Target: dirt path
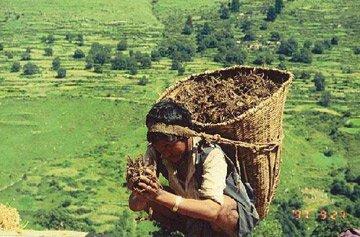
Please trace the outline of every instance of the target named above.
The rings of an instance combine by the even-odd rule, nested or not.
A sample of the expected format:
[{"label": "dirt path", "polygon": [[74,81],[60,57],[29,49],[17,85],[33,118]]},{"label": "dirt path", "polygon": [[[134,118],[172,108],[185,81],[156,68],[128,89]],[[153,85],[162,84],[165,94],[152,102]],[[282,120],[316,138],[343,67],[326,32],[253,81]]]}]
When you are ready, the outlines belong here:
[{"label": "dirt path", "polygon": [[[37,231],[29,230],[25,230],[20,232],[10,231],[0,231],[0,237],[81,237],[90,236],[89,234],[84,232],[68,231]],[[93,236],[95,235],[90,235]]]}]

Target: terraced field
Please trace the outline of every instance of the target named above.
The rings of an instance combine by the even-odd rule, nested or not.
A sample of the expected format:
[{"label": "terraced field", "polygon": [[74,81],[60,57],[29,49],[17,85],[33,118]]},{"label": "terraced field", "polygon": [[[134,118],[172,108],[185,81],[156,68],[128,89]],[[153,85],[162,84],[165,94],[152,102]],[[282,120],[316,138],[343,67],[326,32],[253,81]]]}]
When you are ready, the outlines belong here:
[{"label": "terraced field", "polygon": [[[130,50],[150,53],[165,36],[178,37],[188,15],[192,15],[195,28],[217,17],[220,1],[157,0],[88,1],[2,0],[0,4],[0,40],[5,48],[0,53],[0,161],[3,167],[0,172],[0,201],[19,209],[24,223],[28,223],[27,228],[46,229],[35,217],[41,211],[65,210],[80,223],[87,223],[97,234],[112,230],[127,208],[128,193],[124,187],[124,169],[127,155],[134,156],[143,152],[146,144],[144,119],[147,111],[165,88],[188,75],[224,67],[219,63],[213,62],[214,49],[209,49],[203,54],[197,53],[193,60],[185,63],[185,76],[179,76],[176,71],[170,69],[172,61],[164,56],[159,62],[153,62],[150,69],[140,69],[136,76],[124,71],[111,70],[110,64],[104,65],[102,74],[85,69],[85,59],[74,59],[72,55],[76,49],[82,49],[87,55],[92,43],[97,42],[111,46],[113,56],[117,44],[122,38],[127,38],[128,48],[123,54],[128,54]],[[359,1],[307,0],[286,1],[283,13],[278,16],[275,22],[268,23],[266,31],[259,29],[265,17],[266,8],[272,1],[247,1],[242,1],[240,13],[233,13],[230,18],[237,43],[245,36],[236,23],[249,19],[252,23],[257,40],[241,43],[248,52],[247,65],[252,65],[260,46],[275,51],[279,43],[269,40],[272,31],[278,31],[284,38],[295,37],[301,46],[305,41],[328,40],[337,35],[339,43],[323,54],[314,54],[312,64],[290,62],[286,56],[286,68],[297,75],[303,71],[310,72],[311,78],[305,79],[295,78],[286,104],[284,121],[285,133],[281,179],[276,199],[288,199],[295,191],[305,195],[305,207],[314,211],[325,205],[342,199],[329,193],[329,187],[334,177],[329,174],[347,166],[360,176],[360,154],[358,150],[360,143],[360,56],[353,53],[353,47],[360,46]],[[19,72],[10,72],[11,65],[18,60],[22,66],[28,61],[20,61],[21,56],[27,47],[31,48],[31,61],[40,67],[40,73],[28,77]],[[322,107],[317,103],[322,93],[315,91],[312,79],[316,72],[320,72],[326,77],[326,90],[331,92],[331,103],[329,107]],[[257,236],[269,236],[265,231],[279,225],[275,215],[277,207],[274,203],[268,218],[260,225]],[[53,57],[60,57],[61,65],[68,71],[65,79],[56,78],[56,71],[51,69]],[[44,56],[44,49],[50,45],[42,42],[41,38],[50,34],[54,35],[53,56]],[[80,46],[65,39],[67,33],[84,35],[84,45]],[[150,221],[137,224],[144,234],[156,229]],[[315,226],[315,217],[307,221],[309,234]],[[144,86],[137,83],[145,75],[150,81]],[[323,151],[330,147],[334,153],[331,157],[325,156]],[[276,67],[281,62],[276,56],[270,67]],[[331,130],[336,128],[338,139],[334,139]],[[5,52],[11,52],[13,57],[9,58]],[[195,41],[193,34],[188,37]]]}]

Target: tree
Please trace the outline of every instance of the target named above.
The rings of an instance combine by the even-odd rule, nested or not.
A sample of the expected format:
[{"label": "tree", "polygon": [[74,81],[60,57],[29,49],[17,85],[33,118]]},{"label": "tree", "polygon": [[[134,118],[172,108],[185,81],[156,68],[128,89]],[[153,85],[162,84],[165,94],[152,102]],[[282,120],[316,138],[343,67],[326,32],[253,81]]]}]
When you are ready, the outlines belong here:
[{"label": "tree", "polygon": [[239,12],[240,8],[240,1],[238,0],[231,0],[230,5],[230,10],[233,12]]},{"label": "tree", "polygon": [[312,45],[312,42],[310,40],[306,40],[305,42],[304,40],[303,46],[304,48],[311,49]]},{"label": "tree", "polygon": [[124,51],[126,50],[128,46],[127,45],[127,40],[125,39],[123,39],[119,41],[117,45],[117,50],[120,51]]},{"label": "tree", "polygon": [[284,6],[283,0],[275,0],[275,10],[276,14],[280,14]]},{"label": "tree", "polygon": [[227,5],[223,3],[223,5],[222,3],[219,10],[220,18],[223,19],[229,19],[230,15],[230,11]]},{"label": "tree", "polygon": [[54,43],[56,39],[54,35],[50,34],[48,35],[43,37],[42,40],[44,43],[48,44],[52,44]]},{"label": "tree", "polygon": [[14,62],[11,67],[11,70],[9,71],[14,72],[19,72],[21,68],[21,66],[20,62]]},{"label": "tree", "polygon": [[60,67],[61,65],[60,59],[61,58],[57,57],[53,59],[52,64],[52,69],[57,71]]},{"label": "tree", "polygon": [[0,42],[0,50],[1,52],[4,48],[4,46],[2,42]]},{"label": "tree", "polygon": [[93,43],[88,53],[89,57],[91,57],[95,65],[96,64],[100,64],[102,65],[108,62],[109,62],[110,58],[111,48],[108,46],[103,45],[99,43]]},{"label": "tree", "polygon": [[316,89],[316,91],[324,91],[325,89],[325,78],[323,74],[321,73],[316,73],[314,76],[314,82]]},{"label": "tree", "polygon": [[59,68],[57,71],[57,78],[65,78],[66,76],[66,69],[62,68]]},{"label": "tree", "polygon": [[94,63],[92,57],[88,56],[86,56],[85,60],[86,64],[85,65],[85,69],[91,69],[93,67]]},{"label": "tree", "polygon": [[129,57],[127,61],[127,70],[129,70],[129,73],[132,75],[136,75],[138,71],[138,65],[136,59],[133,57]]},{"label": "tree", "polygon": [[360,53],[360,46],[357,46],[356,48],[355,46],[353,50],[355,55],[359,55]]},{"label": "tree", "polygon": [[173,59],[172,61],[171,70],[178,70],[181,66],[182,68],[181,62],[177,61],[179,60]]},{"label": "tree", "polygon": [[321,106],[328,107],[330,105],[331,97],[331,93],[328,91],[324,91],[321,95],[320,100],[319,98],[319,103]]},{"label": "tree", "polygon": [[275,21],[277,14],[276,16],[276,11],[274,6],[270,6],[267,11],[267,15],[266,20],[269,21]]},{"label": "tree", "polygon": [[268,28],[268,23],[266,22],[262,22],[259,28],[261,30],[267,30]]},{"label": "tree", "polygon": [[53,49],[49,47],[47,48],[45,48],[44,51],[44,55],[47,56],[52,56],[53,54]]},{"label": "tree", "polygon": [[4,54],[8,59],[12,59],[13,57],[13,53],[10,51],[5,51]]},{"label": "tree", "polygon": [[39,73],[39,69],[38,66],[30,62],[26,63],[23,67],[23,74],[26,75],[31,75]]},{"label": "tree", "polygon": [[74,51],[73,58],[78,59],[84,58],[85,57],[85,53],[80,49],[77,49]]},{"label": "tree", "polygon": [[189,15],[185,23],[183,30],[182,29],[182,34],[189,35],[193,32],[193,23],[191,15],[190,17]]},{"label": "tree", "polygon": [[252,26],[252,22],[248,19],[245,19],[241,24],[241,28],[244,33],[250,30],[251,30]]}]

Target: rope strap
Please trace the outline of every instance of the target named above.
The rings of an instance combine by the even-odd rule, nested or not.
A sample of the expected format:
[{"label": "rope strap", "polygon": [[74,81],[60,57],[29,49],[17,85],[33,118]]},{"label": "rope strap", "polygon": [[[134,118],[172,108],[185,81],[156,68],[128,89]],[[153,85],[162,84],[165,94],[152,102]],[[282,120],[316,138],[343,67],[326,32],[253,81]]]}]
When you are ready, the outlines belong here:
[{"label": "rope strap", "polygon": [[223,138],[218,134],[213,135],[202,132],[197,132],[187,127],[183,127],[178,125],[169,125],[162,123],[157,123],[149,128],[149,132],[155,132],[167,134],[172,135],[187,137],[201,137],[206,140],[220,143],[225,144],[235,145],[243,147],[250,148],[255,152],[261,149],[269,150],[270,151],[281,144],[283,137],[283,133],[279,139],[268,143],[251,143],[239,141],[232,140]]}]

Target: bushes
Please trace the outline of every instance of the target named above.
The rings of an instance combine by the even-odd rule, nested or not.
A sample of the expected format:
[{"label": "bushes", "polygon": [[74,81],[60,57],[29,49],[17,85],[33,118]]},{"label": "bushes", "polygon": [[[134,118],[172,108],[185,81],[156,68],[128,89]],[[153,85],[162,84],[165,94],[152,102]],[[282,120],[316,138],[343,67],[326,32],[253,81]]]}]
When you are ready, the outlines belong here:
[{"label": "bushes", "polygon": [[66,76],[66,69],[62,68],[59,68],[57,71],[57,78],[65,78]]},{"label": "bushes", "polygon": [[266,20],[269,21],[275,21],[277,15],[276,14],[276,10],[274,6],[270,6],[267,11],[267,13]]},{"label": "bushes", "polygon": [[52,64],[52,69],[54,70],[58,70],[59,69],[61,65],[60,59],[61,58],[57,57],[53,59]]},{"label": "bushes", "polygon": [[84,44],[84,36],[81,34],[79,34],[77,35],[75,41],[76,39],[76,44],[79,46],[83,46]]},{"label": "bushes", "polygon": [[143,76],[139,79],[138,84],[139,85],[145,86],[149,81],[149,80],[145,75]]},{"label": "bushes", "polygon": [[353,51],[355,55],[359,55],[360,53],[360,46],[356,46],[358,47],[354,47]]},{"label": "bushes", "polygon": [[256,39],[256,35],[255,35],[254,31],[250,31],[252,30],[246,32],[244,37],[243,38],[244,41],[254,41]]},{"label": "bushes", "polygon": [[312,61],[312,55],[309,49],[305,48],[303,48],[299,51],[296,51],[292,56],[291,61],[296,62],[309,63],[309,65]]},{"label": "bushes", "polygon": [[278,32],[271,32],[270,35],[270,39],[268,40],[273,41],[280,41],[281,37],[280,33]]},{"label": "bushes", "polygon": [[230,8],[231,12],[239,12],[240,8],[240,1],[238,0],[231,0],[230,4]]},{"label": "bushes", "polygon": [[122,54],[121,53],[117,54],[112,60],[111,58],[111,69],[114,70],[125,70],[127,67],[127,58]]},{"label": "bushes", "polygon": [[0,42],[0,50],[1,52],[4,48],[4,46],[2,42]]},{"label": "bushes", "polygon": [[350,196],[351,192],[350,188],[349,187],[344,180],[334,180],[330,188],[330,193],[334,195],[341,195]]},{"label": "bushes", "polygon": [[314,82],[316,90],[317,91],[324,91],[325,89],[325,78],[323,74],[321,73],[316,73],[314,76]]},{"label": "bushes", "polygon": [[85,53],[80,49],[77,49],[74,51],[73,58],[78,59],[84,58],[85,57]]},{"label": "bushes", "polygon": [[293,38],[289,38],[291,39],[281,41],[281,43],[278,49],[278,53],[281,54],[283,54],[287,56],[292,56],[292,54],[296,52],[298,48],[298,44],[296,40]]},{"label": "bushes", "polygon": [[19,72],[21,68],[20,62],[14,62],[11,67],[11,70],[9,71],[14,72]]},{"label": "bushes", "polygon": [[29,62],[23,66],[23,74],[26,75],[31,75],[39,73],[39,69],[38,66],[30,62]]},{"label": "bushes", "polygon": [[31,59],[31,57],[30,53],[26,51],[27,52],[22,53],[21,58],[22,61],[27,61]]},{"label": "bushes", "polygon": [[44,56],[52,56],[53,54],[53,49],[49,47],[47,48],[45,48],[44,51]]},{"label": "bushes", "polygon": [[120,51],[124,51],[126,50],[128,46],[127,47],[127,43],[126,39],[123,39],[119,41],[117,45],[117,50]]},{"label": "bushes", "polygon": [[230,11],[228,7],[224,2],[223,5],[222,3],[219,10],[220,18],[221,19],[229,19],[230,17]]},{"label": "bushes", "polygon": [[316,41],[312,50],[313,53],[318,54],[322,54],[324,51],[324,47],[323,42],[317,41],[317,43]]},{"label": "bushes", "polygon": [[185,23],[183,30],[182,29],[182,34],[189,35],[193,32],[193,23],[191,15],[190,17],[189,15]]},{"label": "bushes", "polygon": [[216,62],[220,62],[224,64],[226,66],[228,66],[232,64],[240,64],[240,65],[245,63],[247,57],[247,53],[244,50],[237,47],[233,47],[235,48],[225,48],[219,51],[217,55],[215,55],[214,60]]},{"label": "bushes", "polygon": [[161,58],[161,56],[158,50],[155,49],[151,51],[151,60],[154,61],[159,61]]},{"label": "bushes", "polygon": [[43,41],[41,42],[48,44],[52,44],[54,43],[56,39],[54,35],[50,34],[46,36],[43,36],[41,40]]},{"label": "bushes", "polygon": [[13,57],[13,53],[10,51],[5,51],[4,54],[8,59],[12,59]]},{"label": "bushes", "polygon": [[330,105],[331,99],[331,93],[328,91],[324,91],[321,95],[319,100],[319,104],[322,106],[327,107]]}]

